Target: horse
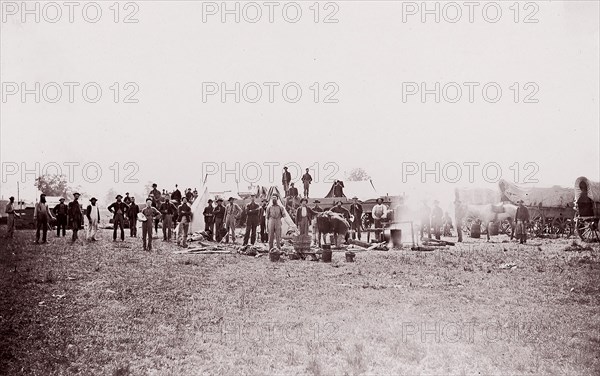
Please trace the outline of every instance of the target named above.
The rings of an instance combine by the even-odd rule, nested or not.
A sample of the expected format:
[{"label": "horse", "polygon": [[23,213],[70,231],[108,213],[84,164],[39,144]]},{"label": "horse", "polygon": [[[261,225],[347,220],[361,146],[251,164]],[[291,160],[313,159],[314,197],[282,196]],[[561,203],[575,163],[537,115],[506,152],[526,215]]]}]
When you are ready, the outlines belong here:
[{"label": "horse", "polygon": [[346,236],[350,228],[349,222],[340,214],[329,211],[325,211],[316,215],[316,228],[318,239],[318,244],[321,248],[321,236],[325,244],[327,244],[326,236],[331,233],[334,235],[335,242],[336,246],[338,242],[338,236]]},{"label": "horse", "polygon": [[[506,220],[510,226],[511,230],[510,236],[512,241],[515,230],[515,225],[514,220],[516,213],[517,205],[502,202],[498,204],[488,204],[478,205],[462,203],[458,209],[465,215],[460,216],[466,222],[478,219],[487,226],[487,240],[490,241],[490,232],[489,223],[494,222],[501,223]],[[457,226],[462,225],[457,222]]]}]

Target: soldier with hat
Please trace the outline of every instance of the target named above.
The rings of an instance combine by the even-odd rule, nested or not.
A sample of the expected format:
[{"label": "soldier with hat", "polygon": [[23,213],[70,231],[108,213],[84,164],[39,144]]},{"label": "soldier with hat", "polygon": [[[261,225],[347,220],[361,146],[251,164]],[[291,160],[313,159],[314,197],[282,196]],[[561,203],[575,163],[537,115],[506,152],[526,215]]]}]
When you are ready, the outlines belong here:
[{"label": "soldier with hat", "polygon": [[187,236],[189,228],[189,224],[191,223],[191,213],[192,215],[191,209],[188,203],[187,197],[182,197],[182,204],[178,208],[178,215],[180,222],[178,229],[178,233],[176,235],[177,241],[177,245],[181,245],[185,248],[187,248]]},{"label": "soldier with hat", "polygon": [[296,214],[296,222],[300,231],[300,235],[308,235],[309,231],[309,225],[311,224],[312,220],[317,214],[307,206],[309,200],[305,197],[303,197],[300,202],[300,207],[298,207]]},{"label": "soldier with hat", "polygon": [[530,219],[528,210],[525,206],[523,200],[518,200],[517,203],[518,205],[515,216],[516,230],[516,238],[519,240],[520,244],[525,244],[527,239],[527,225]]},{"label": "soldier with hat", "polygon": [[127,214],[129,221],[130,233],[130,237],[137,237],[137,216],[140,211],[139,207],[136,203],[135,201],[135,197],[131,197],[131,204],[128,209]]},{"label": "soldier with hat", "polygon": [[68,211],[69,221],[71,225],[72,231],[72,241],[75,242],[78,238],[78,232],[83,223],[83,218],[82,209],[81,205],[78,200],[80,196],[78,192],[73,193],[74,198],[75,199],[68,204]]},{"label": "soldier with hat", "polygon": [[215,240],[219,243],[221,240],[223,235],[222,230],[223,232],[225,213],[225,208],[223,205],[223,199],[219,197],[217,200],[217,205],[215,206],[213,211],[215,224]]},{"label": "soldier with hat", "polygon": [[229,237],[231,234],[232,242],[236,244],[235,231],[236,223],[241,215],[241,210],[240,206],[235,203],[235,199],[233,197],[229,197],[228,201],[229,203],[226,208],[226,213],[225,220],[227,233],[226,238],[226,242],[229,242]]},{"label": "soldier with hat", "polygon": [[213,201],[212,199],[208,199],[207,205],[204,209],[203,213],[205,224],[205,232],[206,232],[208,236],[208,240],[211,241],[213,240],[214,230],[214,212],[213,214],[214,209],[212,205]]},{"label": "soldier with hat", "polygon": [[88,231],[87,238],[93,241],[97,240],[95,237],[98,231],[98,227],[100,220],[100,214],[98,206],[96,204],[97,200],[94,196],[90,200],[91,204],[87,206],[86,211],[86,218],[87,216],[89,226]]},{"label": "soldier with hat", "polygon": [[47,238],[47,234],[48,224],[52,216],[50,211],[46,202],[46,195],[41,193],[40,197],[40,201],[35,205],[34,214],[34,220],[36,223],[36,238],[35,243],[39,243],[40,233],[40,229],[42,233],[42,243],[46,243]]},{"label": "soldier with hat", "polygon": [[358,202],[358,198],[355,196],[352,198],[353,202],[350,208],[350,215],[353,216],[353,220],[351,222],[351,229],[353,230],[352,234],[352,238],[355,239],[356,235],[360,241],[361,235],[362,218],[363,210],[362,205]]},{"label": "soldier with hat", "polygon": [[125,195],[124,199],[123,197],[123,202],[127,205],[129,206],[131,204],[132,200],[133,199],[129,196],[129,192],[126,192]]},{"label": "soldier with hat", "polygon": [[314,200],[314,204],[315,204],[312,210],[315,214],[312,221],[313,235],[313,240],[315,244],[317,244],[320,237],[320,233],[318,229],[317,223],[317,219],[316,218],[318,214],[323,212],[325,210],[318,204],[320,204],[320,200]]},{"label": "soldier with hat", "polygon": [[60,233],[62,228],[62,236],[65,237],[66,235],[66,230],[68,219],[68,207],[65,203],[65,199],[66,198],[62,197],[58,200],[61,201],[53,208],[53,212],[56,217],[57,221],[57,237],[60,237]]},{"label": "soldier with hat", "polygon": [[156,217],[160,217],[160,212],[156,208],[152,206],[153,202],[152,198],[148,197],[146,200],[146,206],[138,215],[142,222],[143,251],[152,251],[152,235],[153,219]]},{"label": "soldier with hat", "polygon": [[120,228],[121,240],[124,241],[124,221],[125,215],[128,211],[128,207],[122,200],[123,196],[119,194],[116,197],[116,202],[112,203],[107,209],[113,214],[113,241],[116,241],[117,237],[117,228]]},{"label": "soldier with hat", "polygon": [[172,236],[173,217],[177,215],[177,207],[167,198],[160,206],[160,211],[162,215],[162,220],[163,224],[162,228],[163,234],[163,241],[170,241]]},{"label": "soldier with hat", "polygon": [[250,238],[250,244],[254,245],[256,240],[256,229],[259,223],[260,206],[255,202],[255,196],[253,193],[251,196],[251,202],[246,205],[246,215],[247,213],[246,222],[246,228],[243,245],[247,245]]}]

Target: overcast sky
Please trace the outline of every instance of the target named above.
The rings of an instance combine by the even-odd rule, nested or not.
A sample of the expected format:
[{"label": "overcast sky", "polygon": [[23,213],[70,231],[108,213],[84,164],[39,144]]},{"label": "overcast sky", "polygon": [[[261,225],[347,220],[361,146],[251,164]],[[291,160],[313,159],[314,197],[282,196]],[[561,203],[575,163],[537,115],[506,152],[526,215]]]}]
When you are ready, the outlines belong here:
[{"label": "overcast sky", "polygon": [[[257,23],[235,22],[231,14],[222,24],[221,13],[210,15],[212,4],[188,1],[141,1],[119,12],[119,21],[132,12],[137,23],[115,23],[111,2],[101,2],[102,16],[95,24],[82,19],[82,5],[74,11],[74,23],[69,23],[67,7],[56,24],[45,21],[42,4],[39,24],[30,15],[23,24],[20,10],[3,5],[0,41],[2,95],[1,120],[2,197],[16,194],[16,181],[21,181],[21,195],[34,197],[33,175],[22,177],[22,167],[34,169],[34,164],[79,162],[72,179],[87,193],[103,197],[110,187],[139,193],[150,179],[163,187],[200,187],[204,167],[224,164],[232,170],[237,163],[254,177],[250,163],[262,165],[262,182],[267,184],[269,169],[264,162],[277,162],[275,182],[280,182],[281,166],[290,162],[319,169],[313,175],[344,178],[344,172],[360,166],[371,175],[380,193],[397,193],[415,190],[450,190],[456,186],[493,186],[494,168],[484,180],[482,165],[497,162],[504,178],[514,182],[517,163],[520,183],[528,176],[532,186],[572,185],[579,175],[600,181],[599,56],[599,3],[595,1],[567,1],[537,2],[538,8],[509,9],[513,2],[500,2],[502,15],[495,24],[482,16],[483,1],[475,10],[469,23],[468,8],[462,7],[462,18],[451,24],[455,9],[443,9],[439,24],[430,15],[423,24],[420,12],[403,2],[343,1],[321,5],[317,23],[310,2],[299,2],[302,14],[298,23],[287,22],[282,15],[283,1],[274,10],[274,23],[269,22],[268,8],[261,5],[262,17]],[[257,103],[250,103],[255,94],[252,87],[237,104],[232,93],[222,104],[220,93],[203,97],[203,82],[233,87],[258,82],[263,92]],[[462,177],[455,182],[436,183],[434,175],[421,176],[420,171],[403,179],[402,171],[419,166],[434,169],[436,161],[454,179],[456,163],[462,166]],[[21,82],[29,89],[56,81],[62,88],[62,98],[53,104],[54,88],[50,85],[37,104],[33,94],[21,99]],[[403,98],[403,94],[424,82],[432,90],[437,82],[449,89],[437,104],[432,93],[422,101],[420,93]],[[80,89],[88,82],[98,83],[103,93],[98,103],[86,103]],[[280,89],[289,82],[297,84],[303,91],[298,103],[287,103]],[[82,166],[94,162],[102,169],[102,179],[83,178]],[[503,91],[497,103],[487,103],[480,89],[491,82],[488,99],[494,98],[494,86]],[[470,183],[465,162],[480,162]],[[140,103],[122,103],[136,86],[124,87],[130,81],[140,89],[131,97]],[[71,104],[65,82],[77,82]],[[267,82],[275,82],[273,103],[269,103]],[[454,81],[463,90],[461,99],[452,104],[455,93]],[[474,83],[474,103],[470,103],[467,82]],[[118,103],[114,103],[114,82],[120,82]],[[324,103],[326,95],[334,93],[337,103]],[[118,180],[114,182],[115,161],[120,163]],[[247,18],[255,18],[255,9],[247,6]],[[295,17],[295,7],[287,6],[288,18]],[[318,103],[314,103],[315,81],[319,87]],[[8,174],[16,162],[20,169],[15,175]],[[46,18],[55,18],[55,10],[48,8]],[[129,172],[139,183],[124,181]],[[520,103],[514,102],[517,82]],[[493,19],[495,9],[488,9],[488,19]],[[327,15],[338,23],[323,23]],[[527,16],[538,23],[523,23]],[[126,162],[136,163],[125,170]]]}]

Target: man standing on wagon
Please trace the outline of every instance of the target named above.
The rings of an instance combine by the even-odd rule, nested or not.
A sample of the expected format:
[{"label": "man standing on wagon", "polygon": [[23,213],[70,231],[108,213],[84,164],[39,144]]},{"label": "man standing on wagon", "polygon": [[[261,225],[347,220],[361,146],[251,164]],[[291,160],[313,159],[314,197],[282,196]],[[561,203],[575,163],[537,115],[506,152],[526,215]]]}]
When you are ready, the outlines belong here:
[{"label": "man standing on wagon", "polygon": [[284,167],[284,171],[282,175],[282,183],[284,191],[284,196],[287,197],[290,183],[291,181],[291,174],[288,170],[288,167]]},{"label": "man standing on wagon", "polygon": [[309,193],[310,185],[311,184],[313,179],[309,172],[309,168],[306,168],[305,173],[302,177],[301,179],[303,183],[303,189],[304,187],[303,193],[303,197],[308,198],[309,197]]}]

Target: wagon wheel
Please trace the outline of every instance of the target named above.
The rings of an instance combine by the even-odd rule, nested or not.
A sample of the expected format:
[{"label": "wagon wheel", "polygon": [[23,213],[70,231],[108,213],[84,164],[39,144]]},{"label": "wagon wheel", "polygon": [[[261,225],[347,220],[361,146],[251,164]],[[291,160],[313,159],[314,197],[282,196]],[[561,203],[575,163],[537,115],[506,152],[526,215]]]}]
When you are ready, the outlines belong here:
[{"label": "wagon wheel", "polygon": [[470,233],[472,224],[474,223],[476,218],[474,217],[468,217],[463,220],[462,227],[463,232],[468,233]]},{"label": "wagon wheel", "polygon": [[551,234],[555,235],[558,237],[563,237],[567,238],[572,235],[573,227],[572,221],[570,218],[562,217],[556,217],[552,222],[550,229]]},{"label": "wagon wheel", "polygon": [[537,215],[532,218],[527,226],[527,232],[530,237],[539,237],[543,232],[544,231],[543,224],[541,216]]},{"label": "wagon wheel", "polygon": [[576,230],[581,239],[586,242],[593,242],[597,241],[600,242],[600,231],[598,226],[599,218],[580,219],[581,218],[576,221]]},{"label": "wagon wheel", "polygon": [[511,224],[512,222],[507,219],[505,219],[501,221],[500,226],[500,233],[510,236],[512,232],[512,228]]},{"label": "wagon wheel", "polygon": [[363,214],[362,219],[362,227],[363,229],[367,229],[371,227],[371,226],[374,222],[371,215],[369,214]]}]

